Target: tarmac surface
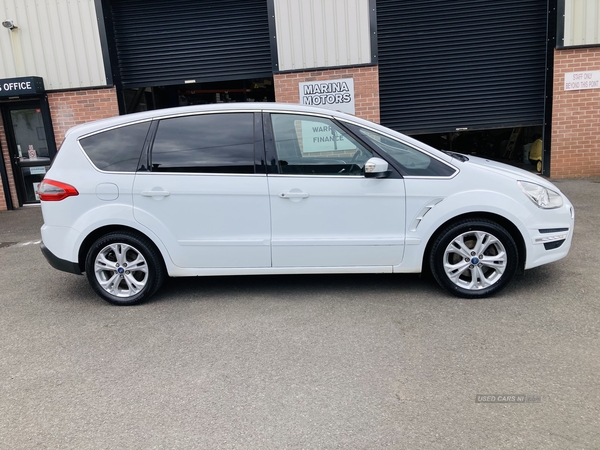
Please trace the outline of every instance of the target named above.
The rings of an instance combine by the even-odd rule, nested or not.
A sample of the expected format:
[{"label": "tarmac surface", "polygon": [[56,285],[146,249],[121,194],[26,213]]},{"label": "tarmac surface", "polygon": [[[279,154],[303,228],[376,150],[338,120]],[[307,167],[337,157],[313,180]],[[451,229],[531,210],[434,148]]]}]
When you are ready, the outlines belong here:
[{"label": "tarmac surface", "polygon": [[[600,178],[553,181],[575,205],[576,221],[572,250],[564,260],[527,271],[500,294],[488,300],[462,300],[448,296],[432,280],[413,275],[218,277],[170,280],[149,303],[134,307],[114,307],[96,297],[84,277],[52,270],[39,251],[41,212],[38,206],[0,213],[0,449],[338,449],[598,449],[600,440]],[[482,401],[516,401],[520,403],[487,403]]]}]

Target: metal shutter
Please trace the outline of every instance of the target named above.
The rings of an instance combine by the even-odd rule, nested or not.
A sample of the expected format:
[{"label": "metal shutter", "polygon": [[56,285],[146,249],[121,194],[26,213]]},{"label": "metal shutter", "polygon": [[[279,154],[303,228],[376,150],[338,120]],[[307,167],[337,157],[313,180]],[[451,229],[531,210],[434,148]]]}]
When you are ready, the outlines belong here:
[{"label": "metal shutter", "polygon": [[458,128],[485,129],[543,124],[545,91],[547,9],[547,0],[505,0],[501,1],[481,0],[458,1],[436,0],[377,0],[377,13],[381,116],[382,124],[403,132],[413,134],[447,132]]},{"label": "metal shutter", "polygon": [[268,13],[266,0],[158,0],[154,1],[140,0],[110,0],[110,15],[116,46],[118,65],[117,83],[124,88],[165,85],[182,84],[188,79],[200,82],[267,77],[272,75]]}]

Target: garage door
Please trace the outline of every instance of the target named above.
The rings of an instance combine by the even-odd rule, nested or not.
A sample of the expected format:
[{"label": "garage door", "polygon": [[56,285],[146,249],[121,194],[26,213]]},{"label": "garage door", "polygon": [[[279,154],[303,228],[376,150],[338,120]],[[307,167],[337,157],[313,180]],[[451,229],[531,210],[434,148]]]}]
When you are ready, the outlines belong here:
[{"label": "garage door", "polygon": [[114,55],[118,65],[115,81],[122,88],[183,84],[192,80],[196,82],[219,81],[268,77],[272,76],[270,41],[267,0],[224,0],[200,1],[178,0],[110,0],[106,13],[109,22],[108,33],[112,30],[116,45]]},{"label": "garage door", "polygon": [[377,14],[380,82],[381,124],[409,134],[433,133],[454,131],[458,128],[479,129],[502,128],[543,124],[545,91],[547,7],[547,0],[505,0],[501,1],[477,0],[462,1],[432,0],[377,0]]}]

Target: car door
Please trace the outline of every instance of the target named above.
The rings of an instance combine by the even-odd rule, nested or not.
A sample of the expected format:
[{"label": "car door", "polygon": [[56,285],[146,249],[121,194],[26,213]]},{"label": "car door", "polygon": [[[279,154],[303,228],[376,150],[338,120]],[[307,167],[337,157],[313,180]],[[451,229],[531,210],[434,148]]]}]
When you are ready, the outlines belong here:
[{"label": "car door", "polygon": [[269,196],[271,200],[272,267],[390,267],[402,262],[405,230],[405,195],[403,179],[393,171],[385,178],[365,178],[363,166],[373,153],[329,117],[318,115],[274,113],[265,116],[265,139],[270,153],[267,158],[276,160],[276,172],[268,175]]},{"label": "car door", "polygon": [[149,155],[149,170],[136,173],[133,191],[135,219],[153,231],[164,243],[174,264],[186,268],[251,268],[271,266],[270,243],[270,214],[266,171],[260,161],[264,160],[261,115],[252,111],[187,115],[160,119]]}]

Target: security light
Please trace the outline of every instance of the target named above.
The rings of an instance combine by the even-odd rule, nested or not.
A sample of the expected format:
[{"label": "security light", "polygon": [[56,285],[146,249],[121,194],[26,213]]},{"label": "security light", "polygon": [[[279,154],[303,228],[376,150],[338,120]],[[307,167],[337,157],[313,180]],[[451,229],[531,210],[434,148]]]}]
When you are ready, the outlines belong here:
[{"label": "security light", "polygon": [[2,26],[10,30],[12,30],[18,28],[14,23],[13,20],[6,20],[2,22]]}]

